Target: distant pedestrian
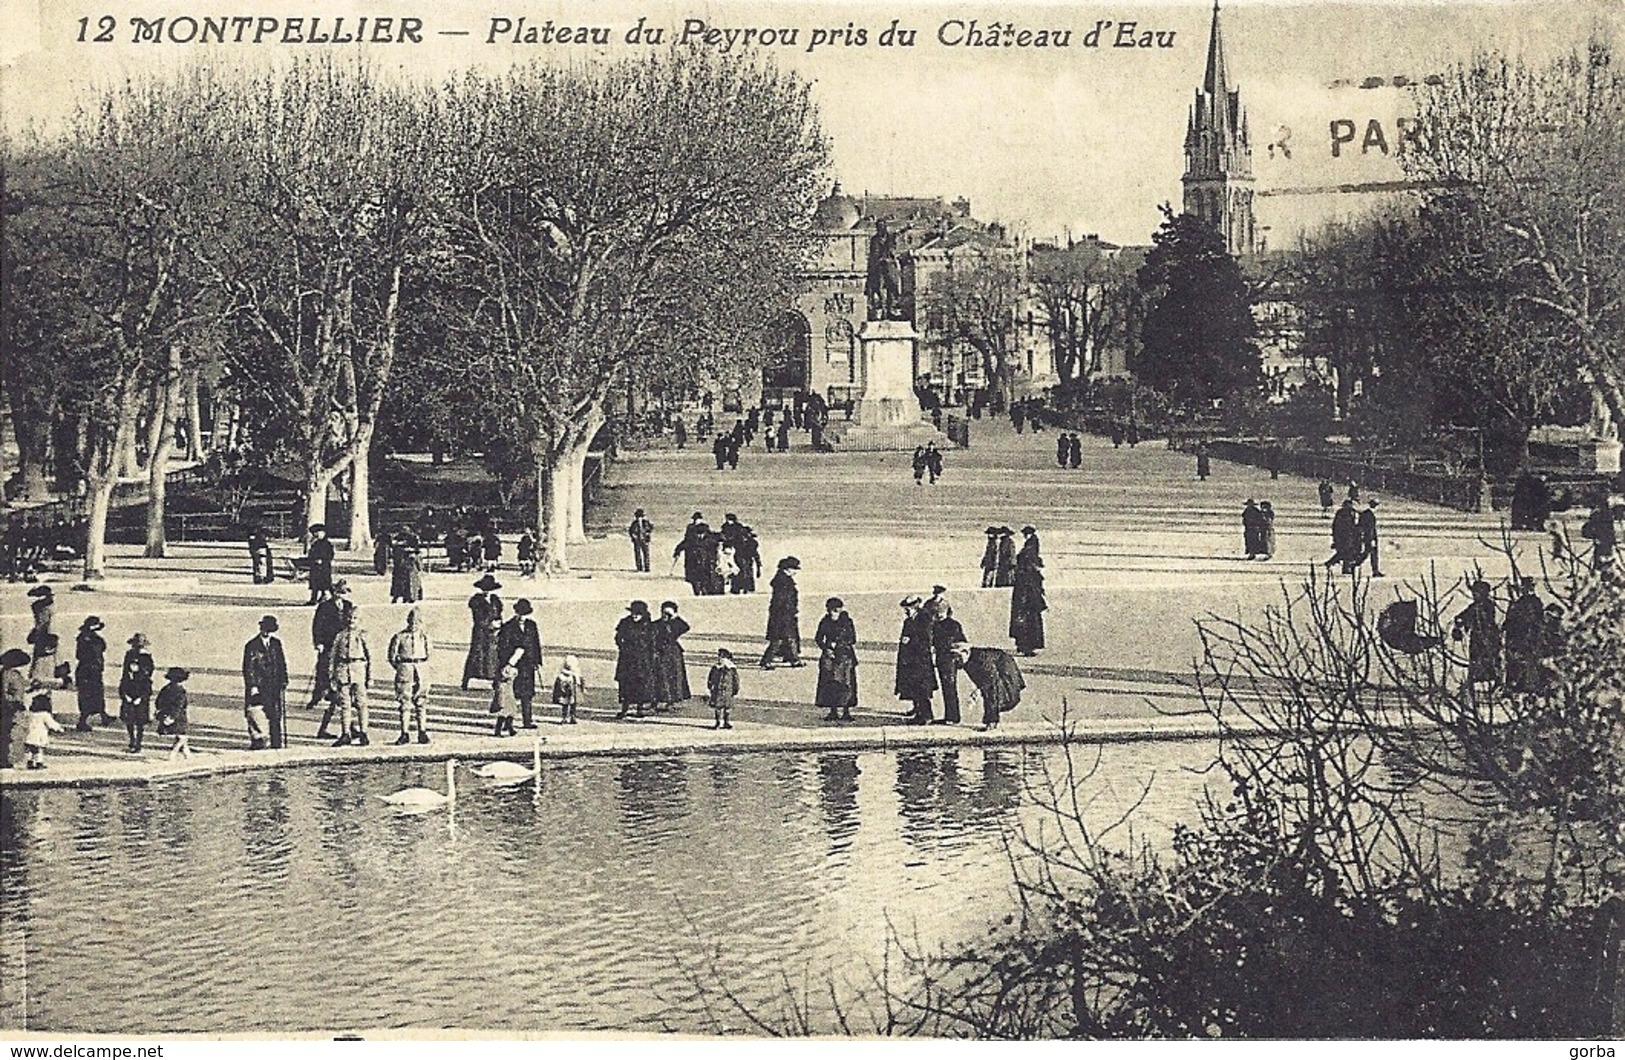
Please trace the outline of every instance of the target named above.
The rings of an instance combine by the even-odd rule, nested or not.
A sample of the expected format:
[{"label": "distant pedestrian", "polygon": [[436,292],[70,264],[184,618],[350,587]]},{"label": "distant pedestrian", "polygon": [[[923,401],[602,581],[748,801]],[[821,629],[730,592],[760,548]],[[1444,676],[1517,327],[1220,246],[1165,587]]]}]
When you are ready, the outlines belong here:
[{"label": "distant pedestrian", "polygon": [[553,683],[552,702],[560,708],[560,724],[577,725],[577,710],[584,703],[586,685],[577,656],[568,653]]},{"label": "distant pedestrian", "polygon": [[1592,542],[1592,569],[1599,572],[1612,569],[1617,542],[1617,531],[1608,496],[1600,498],[1582,526],[1581,535]]},{"label": "distant pedestrian", "polygon": [[382,576],[388,571],[391,551],[393,543],[391,535],[387,533],[380,533],[374,544],[373,557],[373,567],[375,575]]},{"label": "distant pedestrian", "polygon": [[1126,440],[1131,449],[1136,447],[1140,438],[1139,430],[1136,423],[1131,420],[1127,426],[1126,431]]},{"label": "distant pedestrian", "polygon": [[688,434],[686,426],[681,416],[674,417],[673,425],[674,443],[676,449],[683,450],[686,446],[688,438]]},{"label": "distant pedestrian", "polygon": [[716,661],[710,670],[707,679],[708,701],[714,716],[713,729],[732,729],[730,715],[740,688],[739,675],[730,649],[719,647]]},{"label": "distant pedestrian", "polygon": [[528,578],[535,578],[538,567],[538,551],[539,531],[532,528],[525,528],[516,545],[516,554],[520,576]]},{"label": "distant pedestrian", "polygon": [[255,584],[268,584],[274,582],[274,570],[271,546],[263,530],[255,528],[248,533],[248,546],[251,562],[253,580]]},{"label": "distant pedestrian", "polygon": [[1346,498],[1353,502],[1358,503],[1360,499],[1360,486],[1358,482],[1351,478],[1347,485]]},{"label": "distant pedestrian", "polygon": [[1317,488],[1318,496],[1323,516],[1330,519],[1334,502],[1334,487],[1328,478],[1322,477]]},{"label": "distant pedestrian", "polygon": [[142,749],[144,730],[151,721],[151,714],[155,663],[149,651],[149,641],[144,633],[138,632],[129,637],[129,648],[124,657],[118,691],[120,696],[120,719],[125,725],[129,739],[127,753],[139,753]]},{"label": "distant pedestrian", "polygon": [[416,603],[422,600],[424,595],[421,573],[421,556],[419,542],[415,534],[410,531],[405,531],[397,536],[391,552],[392,571],[390,592],[392,603]]},{"label": "distant pedestrian", "polygon": [[1332,554],[1323,566],[1340,565],[1344,574],[1354,574],[1361,561],[1360,531],[1352,500],[1345,499],[1332,520],[1331,533]]},{"label": "distant pedestrian", "polygon": [[1284,450],[1279,443],[1270,445],[1266,454],[1266,465],[1272,480],[1278,480],[1282,464],[1284,460]]},{"label": "distant pedestrian", "polygon": [[1067,435],[1068,443],[1068,466],[1072,469],[1081,469],[1082,457],[1082,447],[1080,434],[1072,432]]},{"label": "distant pedestrian", "polygon": [[1275,512],[1270,501],[1266,500],[1259,503],[1259,507],[1262,520],[1262,555],[1265,560],[1272,559],[1277,547],[1277,541],[1275,525]]},{"label": "distant pedestrian", "polygon": [[75,685],[79,719],[76,728],[80,732],[91,732],[93,719],[105,725],[113,721],[107,711],[105,691],[105,660],[107,645],[100,632],[106,626],[99,617],[92,615],[83,620],[76,638],[75,654],[76,658]]},{"label": "distant pedestrian", "polygon": [[767,646],[760,661],[761,669],[772,669],[776,661],[783,661],[793,667],[804,666],[801,656],[801,639],[799,634],[797,574],[801,565],[799,559],[793,556],[780,559],[776,573],[770,582],[771,593],[766,631]]},{"label": "distant pedestrian", "polygon": [[1065,431],[1057,436],[1056,447],[1056,463],[1058,468],[1066,468],[1070,454],[1070,436]]},{"label": "distant pedestrian", "polygon": [[728,459],[729,445],[728,436],[724,434],[718,434],[713,442],[712,450],[716,471],[723,471]]},{"label": "distant pedestrian", "polygon": [[286,691],[289,680],[287,661],[283,645],[277,635],[279,624],[275,616],[267,615],[259,620],[258,633],[244,644],[241,667],[244,684],[244,714],[251,750],[286,747]]},{"label": "distant pedestrian", "polygon": [[854,624],[840,597],[829,597],[826,602],[826,613],[821,619],[815,634],[815,643],[820,649],[817,683],[815,689],[815,706],[826,708],[825,721],[853,721],[851,710],[858,705],[856,636]]},{"label": "distant pedestrian", "polygon": [[613,638],[618,652],[615,672],[620,708],[617,719],[625,719],[631,711],[639,718],[644,717],[646,706],[652,702],[651,689],[654,677],[655,659],[654,628],[647,603],[642,600],[633,600],[627,607],[628,614],[619,621]]},{"label": "distant pedestrian", "polygon": [[627,529],[627,533],[632,546],[634,558],[634,569],[638,572],[647,572],[651,571],[650,548],[654,527],[651,521],[646,517],[644,509],[637,508]]},{"label": "distant pedestrian", "polygon": [[934,485],[941,478],[944,468],[944,462],[942,453],[936,446],[934,442],[928,442],[925,451],[925,461],[930,483]]},{"label": "distant pedestrian", "polygon": [[927,468],[926,452],[924,446],[917,446],[913,454],[911,463],[915,484],[920,487],[923,483]]},{"label": "distant pedestrian", "polygon": [[1361,551],[1361,559],[1369,559],[1372,578],[1381,578],[1385,576],[1380,568],[1379,535],[1377,520],[1377,499],[1373,497],[1367,500],[1366,508],[1358,514],[1357,527]]},{"label": "distant pedestrian", "polygon": [[307,549],[308,573],[307,578],[310,595],[309,604],[313,605],[333,595],[333,567],[335,554],[333,544],[327,537],[327,529],[324,524],[319,523],[310,525],[309,530],[312,539]]},{"label": "distant pedestrian", "polygon": [[484,530],[482,535],[485,566],[486,571],[494,572],[500,569],[502,553],[502,545],[501,536],[494,525],[489,525]]},{"label": "distant pedestrian", "polygon": [[1198,480],[1205,481],[1209,478],[1211,471],[1211,457],[1206,442],[1200,442],[1196,451],[1196,472]]},{"label": "distant pedestrian", "polygon": [[1023,528],[1024,541],[1017,556],[1009,628],[1009,634],[1016,644],[1017,654],[1027,656],[1035,655],[1045,647],[1043,611],[1047,610],[1044,582],[1043,562],[1040,552],[1040,540],[1035,528],[1029,524]]},{"label": "distant pedestrian", "polygon": [[679,615],[679,606],[674,600],[661,603],[660,617],[654,621],[654,666],[650,700],[657,710],[663,707],[669,709],[685,702],[692,694],[687,674],[685,655],[680,638],[690,631],[690,624]]},{"label": "distant pedestrian", "polygon": [[1114,449],[1120,449],[1125,439],[1126,433],[1123,424],[1118,420],[1114,419],[1111,424],[1110,433],[1111,441]]},{"label": "distant pedestrian", "polygon": [[985,531],[986,541],[980,566],[982,571],[981,588],[992,588],[995,584],[999,543],[999,527],[989,525]]},{"label": "distant pedestrian", "polygon": [[1454,618],[1453,635],[1457,641],[1466,639],[1468,652],[1467,686],[1492,685],[1499,682],[1502,645],[1502,631],[1498,623],[1492,586],[1480,580],[1471,584],[1472,602]]},{"label": "distant pedestrian", "polygon": [[190,673],[184,667],[175,666],[168,669],[165,674],[166,684],[156,694],[155,707],[161,732],[173,736],[173,741],[167,757],[172,760],[178,757],[190,758],[192,754],[189,744],[189,703],[184,683],[189,679]]},{"label": "distant pedestrian", "polygon": [[1540,661],[1543,651],[1546,625],[1545,606],[1537,593],[1534,578],[1522,577],[1518,583],[1518,597],[1509,604],[1506,612],[1504,630],[1505,674],[1507,689],[1519,693],[1536,693],[1542,686]]},{"label": "distant pedestrian", "polygon": [[959,663],[953,652],[953,646],[965,640],[965,632],[962,625],[953,615],[952,607],[945,604],[934,612],[934,623],[932,631],[933,658],[943,702],[943,724],[959,724],[961,720],[961,707],[957,683],[957,673]]},{"label": "distant pedestrian", "polygon": [[387,660],[393,669],[393,689],[398,711],[399,730],[396,745],[407,745],[411,740],[411,730],[416,727],[418,744],[431,743],[426,724],[426,697],[430,684],[427,669],[433,646],[429,635],[422,625],[418,608],[414,607],[407,611],[405,627],[392,636],[387,649]]},{"label": "distant pedestrian", "polygon": [[777,426],[777,447],[779,452],[789,452],[789,432],[790,426],[787,417],[781,417]]},{"label": "distant pedestrian", "polygon": [[1014,541],[1014,531],[1007,526],[1000,526],[998,532],[994,587],[1010,587],[1015,584],[1016,564],[1016,547]]},{"label": "distant pedestrian", "polygon": [[918,595],[911,595],[900,601],[904,617],[898,640],[894,684],[895,695],[912,706],[905,720],[912,725],[929,725],[933,720],[933,700],[937,687],[932,639],[933,620],[923,609],[923,601]]},{"label": "distant pedestrian", "polygon": [[1246,560],[1253,560],[1263,552],[1263,522],[1260,510],[1255,500],[1250,498],[1245,502],[1241,517],[1243,531],[1245,554]]}]

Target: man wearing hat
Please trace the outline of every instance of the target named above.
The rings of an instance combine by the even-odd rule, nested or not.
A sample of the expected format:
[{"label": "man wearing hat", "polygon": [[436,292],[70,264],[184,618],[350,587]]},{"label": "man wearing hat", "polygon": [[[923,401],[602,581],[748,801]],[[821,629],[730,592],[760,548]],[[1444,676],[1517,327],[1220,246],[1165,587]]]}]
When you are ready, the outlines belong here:
[{"label": "man wearing hat", "polygon": [[333,689],[331,660],[333,643],[345,624],[344,613],[349,605],[349,584],[341,579],[334,584],[332,595],[317,604],[312,618],[311,637],[316,654],[314,679],[308,709],[314,709],[321,701],[327,703],[316,737],[320,739],[333,739],[329,726],[336,711],[338,701]]},{"label": "man wearing hat", "polygon": [[798,593],[796,575],[801,566],[798,558],[789,555],[779,561],[778,570],[770,582],[771,593],[766,630],[767,646],[760,660],[761,669],[772,669],[775,661],[781,659],[794,668],[805,665],[801,659],[798,614]]},{"label": "man wearing hat", "polygon": [[388,660],[394,671],[394,691],[399,714],[399,733],[396,745],[405,745],[411,741],[407,704],[411,704],[411,717],[418,731],[417,739],[420,744],[428,744],[430,739],[426,729],[426,694],[429,683],[425,667],[432,650],[431,640],[422,626],[418,609],[414,607],[407,611],[405,628],[393,635],[388,646]]},{"label": "man wearing hat", "polygon": [[467,690],[472,679],[495,681],[501,667],[496,640],[498,631],[503,623],[504,603],[494,592],[502,586],[490,573],[486,573],[473,585],[477,591],[468,601],[471,618],[470,645],[463,672],[462,689]]},{"label": "man wearing hat", "polygon": [[639,572],[647,572],[651,571],[650,546],[654,526],[646,516],[643,508],[639,508],[634,511],[634,516],[628,527],[628,535],[633,547],[635,570]]},{"label": "man wearing hat", "polygon": [[370,652],[359,616],[359,608],[352,605],[345,612],[346,624],[333,643],[332,681],[339,703],[341,733],[332,746],[368,745],[369,711],[367,689],[370,682]]},{"label": "man wearing hat", "polygon": [[690,584],[693,595],[706,595],[715,562],[715,546],[712,533],[701,512],[694,512],[690,523],[685,529],[684,536],[674,548],[672,557],[673,561],[682,555],[684,562],[684,579]]},{"label": "man wearing hat", "polygon": [[[966,639],[962,624],[953,617],[952,609],[941,596],[935,596],[926,606],[927,613],[933,615],[932,639],[934,664],[943,700],[943,724],[958,724],[961,720],[960,700],[957,683],[958,660],[952,653],[952,646]],[[931,602],[940,602],[940,607],[933,612]]]},{"label": "man wearing hat", "polygon": [[325,525],[319,523],[309,526],[309,532],[312,538],[307,551],[307,557],[309,561],[308,578],[310,593],[309,604],[313,605],[333,595],[333,580],[334,546],[328,538]]},{"label": "man wearing hat", "polygon": [[529,599],[520,598],[514,604],[514,616],[500,627],[497,637],[497,655],[500,666],[514,669],[513,693],[520,706],[523,727],[529,729],[537,728],[533,716],[533,703],[536,691],[536,678],[543,661],[538,626],[532,618],[533,608]]},{"label": "man wearing hat", "polygon": [[121,677],[118,689],[121,701],[120,718],[126,727],[129,738],[128,753],[141,752],[145,726],[150,722],[155,664],[149,650],[149,641],[144,633],[138,632],[129,637],[129,649],[126,653],[121,668]]},{"label": "man wearing hat", "polygon": [[932,617],[925,612],[922,599],[916,595],[910,595],[899,602],[905,613],[897,652],[894,691],[898,698],[913,705],[907,717],[909,724],[930,724],[933,719],[932,700],[937,687],[932,637],[933,627]]},{"label": "man wearing hat", "polygon": [[994,587],[1011,587],[1015,584],[1016,550],[1013,538],[1015,532],[1007,526],[999,526],[997,530],[997,540],[995,566]]},{"label": "man wearing hat", "polygon": [[1379,560],[1379,539],[1376,508],[1378,503],[1375,497],[1367,499],[1366,508],[1357,516],[1357,526],[1363,557],[1369,559],[1372,577],[1378,578],[1384,577]]},{"label": "man wearing hat", "polygon": [[996,648],[974,648],[967,642],[962,641],[949,647],[957,664],[962,668],[982,699],[983,717],[979,729],[984,731],[997,727],[1002,713],[1012,709],[1019,704],[1025,681],[1018,664],[1007,652]]},{"label": "man wearing hat", "polygon": [[265,615],[259,622],[258,634],[245,643],[242,656],[242,671],[245,688],[245,717],[251,750],[286,747],[285,719],[288,670],[284,647],[276,635],[279,625],[275,616]]},{"label": "man wearing hat", "polygon": [[981,563],[982,579],[981,588],[994,588],[998,561],[999,537],[999,527],[990,525],[986,528],[985,533],[987,539]]},{"label": "man wearing hat", "polygon": [[84,619],[77,636],[75,654],[76,660],[75,683],[79,714],[76,730],[82,732],[92,731],[92,717],[106,725],[113,720],[107,711],[104,682],[106,643],[99,631],[106,627],[100,617],[92,615]]}]

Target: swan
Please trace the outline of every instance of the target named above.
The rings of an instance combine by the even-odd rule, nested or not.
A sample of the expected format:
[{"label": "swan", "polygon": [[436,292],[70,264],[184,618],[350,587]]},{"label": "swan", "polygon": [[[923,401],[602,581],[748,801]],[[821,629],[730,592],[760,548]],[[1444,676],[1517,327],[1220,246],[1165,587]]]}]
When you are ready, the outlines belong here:
[{"label": "swan", "polygon": [[473,774],[487,780],[509,783],[516,783],[540,774],[540,748],[546,737],[538,736],[533,745],[532,765],[528,768],[520,764],[508,761],[495,761],[471,768]]},{"label": "swan", "polygon": [[449,758],[446,762],[446,778],[447,790],[443,793],[425,787],[415,787],[407,788],[379,797],[385,802],[398,807],[426,809],[453,804],[456,795],[454,777],[458,760]]}]

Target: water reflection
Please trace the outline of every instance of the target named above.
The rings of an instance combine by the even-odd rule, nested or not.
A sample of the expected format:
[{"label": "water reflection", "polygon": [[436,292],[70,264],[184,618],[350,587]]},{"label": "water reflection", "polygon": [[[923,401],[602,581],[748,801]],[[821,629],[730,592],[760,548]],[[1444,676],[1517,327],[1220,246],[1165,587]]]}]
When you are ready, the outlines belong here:
[{"label": "water reflection", "polygon": [[[879,965],[888,924],[907,925],[928,945],[971,937],[1008,908],[1010,872],[1002,835],[1033,817],[1022,780],[1050,755],[1014,749],[916,749],[894,754],[848,752],[572,761],[548,764],[539,790],[466,785],[454,807],[419,816],[396,816],[376,797],[404,786],[444,783],[441,764],[338,765],[205,779],[146,789],[5,793],[0,800],[0,939],[27,941],[31,1027],[66,1032],[254,1032],[435,1026],[513,1030],[596,1031],[707,1030],[694,980],[721,974],[731,990],[764,1006],[780,1002],[783,983]],[[1173,765],[1202,761],[1208,749],[1174,746],[1107,753],[1102,775],[1146,776],[1147,755],[1175,783],[1158,790],[1165,817],[1192,803],[1199,784]],[[16,1020],[20,1001],[0,987],[0,1020]]]}]

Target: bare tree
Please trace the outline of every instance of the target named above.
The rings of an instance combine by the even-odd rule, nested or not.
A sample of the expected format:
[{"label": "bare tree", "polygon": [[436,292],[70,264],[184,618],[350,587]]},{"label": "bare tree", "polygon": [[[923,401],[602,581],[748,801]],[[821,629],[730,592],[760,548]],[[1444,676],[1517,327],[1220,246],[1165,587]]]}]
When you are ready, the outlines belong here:
[{"label": "bare tree", "polygon": [[976,350],[993,395],[993,408],[1005,409],[1012,399],[1016,354],[1016,315],[1023,290],[1021,267],[997,249],[977,254],[963,254],[953,267],[932,277],[921,297],[921,313],[929,339],[953,350],[962,344]]}]

